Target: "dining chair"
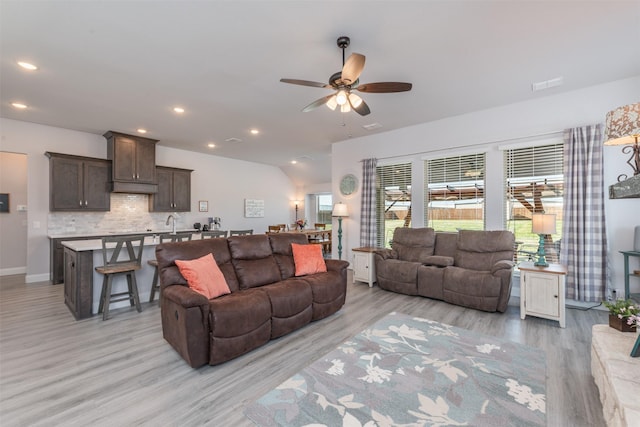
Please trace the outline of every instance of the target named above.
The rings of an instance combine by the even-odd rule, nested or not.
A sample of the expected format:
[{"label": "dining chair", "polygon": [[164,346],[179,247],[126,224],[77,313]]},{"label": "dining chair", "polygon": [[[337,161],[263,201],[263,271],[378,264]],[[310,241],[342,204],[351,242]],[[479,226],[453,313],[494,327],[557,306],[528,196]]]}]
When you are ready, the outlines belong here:
[{"label": "dining chair", "polygon": [[228,230],[213,230],[209,231],[205,231],[201,232],[201,239],[216,238],[226,238],[228,234]]},{"label": "dining chair", "polygon": [[[141,261],[145,235],[130,235],[128,236],[107,236],[102,238],[102,245],[103,265],[95,267],[95,271],[103,275],[103,281],[98,312],[103,314],[103,321],[109,319],[109,308],[111,303],[127,300],[129,300],[131,306],[135,306],[138,312],[142,311],[139,298],[135,272],[141,268]],[[127,280],[127,291],[112,294],[112,283],[114,276],[125,275]]]},{"label": "dining chair", "polygon": [[326,228],[326,224],[324,223],[315,223],[314,226],[315,229],[318,230],[325,230]]},{"label": "dining chair", "polygon": [[250,235],[254,234],[253,233],[253,229],[247,229],[245,230],[230,230],[229,233],[230,236]]},{"label": "dining chair", "polygon": [[280,233],[282,230],[283,229],[279,226],[281,225],[269,225],[268,228],[268,232],[271,233]]},{"label": "dining chair", "polygon": [[[160,292],[160,287],[158,277],[158,263],[155,258],[147,261],[147,264],[154,268],[154,275],[152,280],[152,284],[150,294],[149,302],[153,302],[155,298],[156,291]],[[173,242],[190,241],[192,238],[192,233],[182,233],[176,234],[168,233],[164,233],[159,235],[159,243],[169,242]]]}]

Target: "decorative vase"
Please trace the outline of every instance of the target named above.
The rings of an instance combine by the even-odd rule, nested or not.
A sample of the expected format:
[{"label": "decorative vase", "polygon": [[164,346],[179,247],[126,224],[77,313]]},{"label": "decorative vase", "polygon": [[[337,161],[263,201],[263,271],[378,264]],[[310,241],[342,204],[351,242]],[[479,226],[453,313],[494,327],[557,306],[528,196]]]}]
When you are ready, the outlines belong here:
[{"label": "decorative vase", "polygon": [[610,314],[609,317],[609,326],[622,332],[635,332],[635,328],[633,328],[629,325],[627,323],[627,319],[625,318],[621,319],[614,315]]}]

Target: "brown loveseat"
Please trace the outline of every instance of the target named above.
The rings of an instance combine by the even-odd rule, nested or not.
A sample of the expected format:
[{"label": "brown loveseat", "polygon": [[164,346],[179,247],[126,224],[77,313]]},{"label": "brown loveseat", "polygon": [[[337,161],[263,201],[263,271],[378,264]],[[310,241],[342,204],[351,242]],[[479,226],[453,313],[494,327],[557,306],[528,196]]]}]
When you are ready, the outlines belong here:
[{"label": "brown loveseat", "polygon": [[[268,235],[253,235],[160,244],[156,249],[161,287],[161,312],[163,336],[194,369],[205,364],[215,365],[237,357],[309,323],[326,317],[338,311],[345,302],[347,261],[326,260],[327,272],[297,277],[290,243],[307,244],[306,236],[302,234],[279,233]],[[229,286],[231,293],[211,300],[189,288],[174,261],[197,259],[209,253],[213,255]]]},{"label": "brown loveseat", "polygon": [[509,231],[480,231],[462,230],[457,233],[437,232],[430,228],[396,228],[392,242],[392,249],[377,250],[374,256],[378,286],[382,289],[410,295],[418,295],[445,301],[454,304],[481,310],[502,312],[506,310],[511,290],[511,277],[513,266],[514,235]]}]

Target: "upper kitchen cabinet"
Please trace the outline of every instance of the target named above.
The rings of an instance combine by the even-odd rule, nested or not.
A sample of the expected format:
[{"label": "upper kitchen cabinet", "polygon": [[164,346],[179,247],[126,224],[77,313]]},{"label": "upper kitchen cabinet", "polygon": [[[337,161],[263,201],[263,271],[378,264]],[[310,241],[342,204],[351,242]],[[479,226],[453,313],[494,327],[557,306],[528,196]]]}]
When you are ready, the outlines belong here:
[{"label": "upper kitchen cabinet", "polygon": [[112,163],[112,192],[118,192],[150,194],[157,192],[157,182],[155,172],[155,151],[157,140],[110,131],[104,134],[108,144],[107,154]]},{"label": "upper kitchen cabinet", "polygon": [[45,152],[50,161],[50,211],[110,211],[110,204],[111,163],[107,160],[83,157],[57,153]]},{"label": "upper kitchen cabinet", "polygon": [[191,208],[191,170],[157,166],[156,169],[156,175],[158,182],[158,192],[149,196],[149,211],[162,212],[188,212]]}]

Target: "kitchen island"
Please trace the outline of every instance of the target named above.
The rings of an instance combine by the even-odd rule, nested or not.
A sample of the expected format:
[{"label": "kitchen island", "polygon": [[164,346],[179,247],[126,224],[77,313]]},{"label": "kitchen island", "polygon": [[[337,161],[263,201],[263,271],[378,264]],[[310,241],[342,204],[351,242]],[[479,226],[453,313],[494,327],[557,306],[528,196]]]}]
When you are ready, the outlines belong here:
[{"label": "kitchen island", "polygon": [[[78,240],[62,241],[61,243],[64,248],[64,289],[65,303],[77,320],[90,317],[97,313],[98,309],[103,280],[103,275],[95,271],[95,267],[104,265],[101,239],[93,239],[89,240]],[[157,234],[145,236],[141,265],[141,269],[135,272],[139,296],[141,302],[148,300],[151,289],[154,272],[154,267],[150,266],[147,261],[155,258],[155,248],[159,241]],[[126,276],[114,277],[112,293],[124,292],[127,288]],[[110,305],[110,309],[130,306],[129,301],[119,301]],[[193,238],[199,238],[195,234]]]}]

